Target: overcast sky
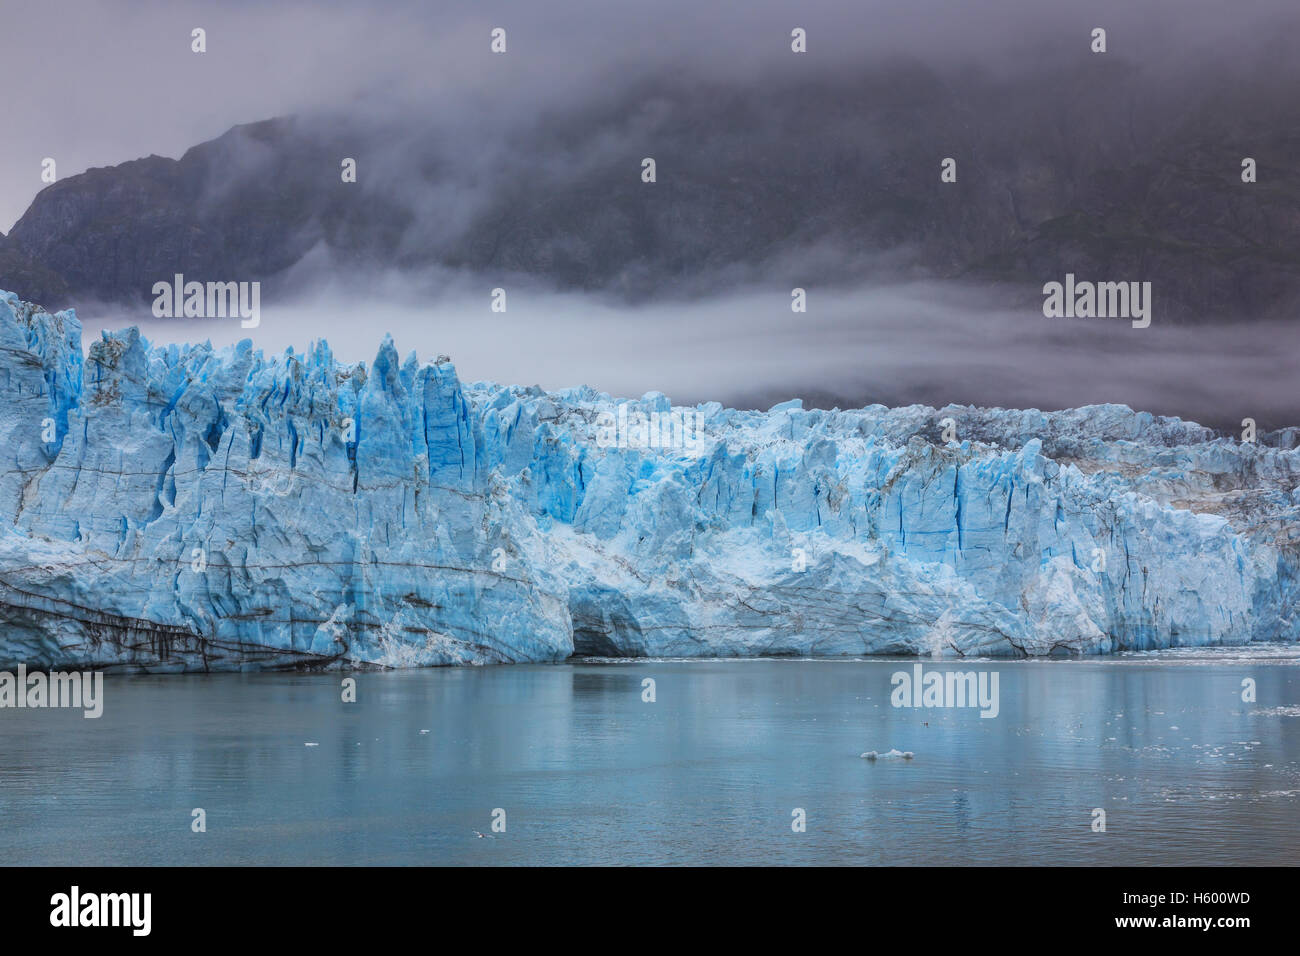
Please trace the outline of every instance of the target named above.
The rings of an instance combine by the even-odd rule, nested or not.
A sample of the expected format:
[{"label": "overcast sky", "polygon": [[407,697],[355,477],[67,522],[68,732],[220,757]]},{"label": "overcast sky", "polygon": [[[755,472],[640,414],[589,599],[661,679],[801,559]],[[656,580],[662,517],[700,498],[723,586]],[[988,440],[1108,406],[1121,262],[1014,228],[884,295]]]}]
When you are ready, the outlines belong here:
[{"label": "overcast sky", "polygon": [[[906,52],[933,64],[968,62],[992,69],[1058,46],[1086,44],[1092,26],[1108,27],[1113,54],[1154,67],[1160,60],[1207,66],[1218,50],[1235,47],[1296,3],[1284,0],[1089,0],[1088,4],[1023,0],[794,0],[611,2],[607,0],[447,0],[380,3],[150,0],[6,0],[2,16],[5,82],[3,142],[0,146],[0,230],[8,231],[40,188],[41,159],[53,157],[61,177],[151,154],[173,157],[237,124],[303,110],[385,102],[525,111],[583,93],[611,70],[629,73],[668,64],[700,74],[716,73],[760,82],[764,70],[789,62],[789,30],[798,25],[808,30],[809,58],[822,68],[858,65]],[[490,55],[488,33],[496,25],[508,30],[509,52],[503,57]],[[190,31],[197,26],[207,30],[207,54],[191,53]]]},{"label": "overcast sky", "polygon": [[[816,69],[854,68],[902,54],[940,65],[1000,70],[1087,44],[1092,27],[1107,27],[1112,54],[1174,77],[1211,71],[1224,56],[1247,57],[1282,15],[1295,15],[1295,0],[1091,0],[1087,4],[1025,0],[750,0],[746,2],[566,0],[383,3],[148,0],[7,2],[0,20],[5,81],[0,167],[0,229],[7,231],[39,191],[42,158],[55,158],[60,178],[154,153],[174,157],[236,124],[313,110],[425,109],[480,123],[508,122],[591,93],[612,74],[631,76],[667,69],[761,84],[766,71],[790,68],[789,30],[804,26]],[[929,398],[1049,407],[1111,400],[1212,421],[1290,415],[1297,401],[1265,383],[1295,380],[1296,333],[1287,327],[1151,331],[1140,338],[1121,324],[1052,326],[981,304],[974,290],[897,284],[837,291],[812,300],[807,318],[791,316],[788,299],[761,290],[647,312],[594,298],[539,292],[514,296],[508,317],[489,313],[479,292],[464,290],[420,309],[402,289],[360,311],[343,290],[328,290],[271,316],[255,334],[227,325],[159,324],[143,313],[107,316],[94,325],[141,324],[152,339],[233,341],[250,333],[267,350],[326,336],[343,358],[370,360],[383,330],[392,331],[402,352],[450,353],[464,376],[552,386],[586,383],[624,395],[657,388],[680,400],[778,400],[793,392],[889,403]],[[489,30],[508,29],[508,56],[489,53]],[[197,26],[207,31],[207,54],[192,54],[190,32]]]}]

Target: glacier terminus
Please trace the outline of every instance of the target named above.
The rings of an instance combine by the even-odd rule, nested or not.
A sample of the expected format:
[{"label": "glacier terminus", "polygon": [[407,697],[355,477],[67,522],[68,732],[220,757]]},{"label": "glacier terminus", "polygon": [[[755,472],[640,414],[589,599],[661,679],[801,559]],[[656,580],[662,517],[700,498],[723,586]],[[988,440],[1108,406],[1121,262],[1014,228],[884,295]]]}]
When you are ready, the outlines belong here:
[{"label": "glacier terminus", "polygon": [[0,292],[0,663],[158,672],[279,668],[396,667],[563,660],[575,654],[614,657],[1091,655],[1125,650],[1297,640],[1300,548],[1300,451],[1291,428],[1245,442],[1196,424],[1111,405],[1048,412],[954,406],[815,410],[790,401],[764,412],[729,409],[715,402],[678,410],[659,392],[626,402],[585,387],[556,391],[460,381],[450,360],[402,359],[386,337],[372,363],[340,364],[325,343],[267,358],[246,340],[232,347],[151,345],[134,329],[104,334],[84,352],[74,311],[54,313]]}]

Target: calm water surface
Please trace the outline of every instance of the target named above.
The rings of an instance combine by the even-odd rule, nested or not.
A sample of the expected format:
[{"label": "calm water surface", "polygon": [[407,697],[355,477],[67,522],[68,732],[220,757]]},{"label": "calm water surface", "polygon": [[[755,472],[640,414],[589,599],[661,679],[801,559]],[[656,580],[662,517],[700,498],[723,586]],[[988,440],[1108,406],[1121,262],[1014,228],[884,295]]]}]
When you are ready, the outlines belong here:
[{"label": "calm water surface", "polygon": [[[0,860],[7,864],[1159,864],[1300,863],[1300,650],[1275,647],[1189,651],[1081,661],[924,663],[926,669],[998,671],[1001,713],[981,720],[978,710],[892,708],[890,675],[916,661],[643,661],[356,674],[358,702],[341,702],[340,675],[109,676],[102,719],[84,720],[80,711],[0,710]],[[915,759],[868,762],[861,752],[911,750]],[[191,809],[206,809],[207,833],[191,833]],[[506,833],[491,833],[493,809],[506,810]],[[1242,702],[1242,679],[1255,679],[1257,703]],[[1106,810],[1106,833],[1092,832],[1093,807]],[[807,831],[791,832],[793,809],[806,810]],[[642,702],[642,680],[656,680],[656,702]]]}]

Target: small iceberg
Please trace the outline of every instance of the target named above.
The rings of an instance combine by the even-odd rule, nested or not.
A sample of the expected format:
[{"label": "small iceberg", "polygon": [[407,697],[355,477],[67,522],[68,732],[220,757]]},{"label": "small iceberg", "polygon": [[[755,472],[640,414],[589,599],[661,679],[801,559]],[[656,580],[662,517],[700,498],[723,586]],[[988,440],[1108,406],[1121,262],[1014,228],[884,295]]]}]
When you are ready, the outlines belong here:
[{"label": "small iceberg", "polygon": [[862,753],[861,758],[873,761],[880,759],[900,758],[906,760],[911,760],[914,756],[913,752],[909,751],[904,752],[896,749],[892,749],[883,753],[874,750]]}]

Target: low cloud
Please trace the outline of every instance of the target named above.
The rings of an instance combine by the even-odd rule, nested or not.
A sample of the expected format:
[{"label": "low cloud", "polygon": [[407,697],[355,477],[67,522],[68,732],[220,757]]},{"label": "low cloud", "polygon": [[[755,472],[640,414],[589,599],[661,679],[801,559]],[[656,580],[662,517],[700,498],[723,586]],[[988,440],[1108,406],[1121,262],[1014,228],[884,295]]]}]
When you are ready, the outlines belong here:
[{"label": "low cloud", "polygon": [[83,312],[88,340],[104,328],[138,325],[151,342],[210,341],[219,346],[250,336],[268,354],[324,337],[340,360],[371,362],[385,331],[391,333],[401,354],[414,349],[422,360],[449,354],[463,379],[558,388],[585,384],[622,397],[660,390],[680,404],[716,400],[741,407],[766,407],[795,396],[820,407],[956,403],[1046,410],[1112,402],[1232,429],[1248,416],[1267,428],[1300,423],[1300,402],[1291,386],[1300,370],[1300,329],[1279,322],[1228,326],[1162,326],[1157,288],[1152,327],[1136,330],[1125,320],[1044,318],[1039,302],[1010,303],[995,290],[958,283],[873,284],[849,288],[808,289],[808,312],[792,313],[788,288],[751,288],[710,297],[633,305],[592,294],[561,293],[522,281],[505,283],[507,312],[491,312],[491,290],[502,284],[479,276],[446,273],[414,286],[409,278],[390,275],[360,291],[337,285],[285,301],[263,300],[261,328],[249,334],[233,319],[192,320],[154,319],[147,309]]}]

